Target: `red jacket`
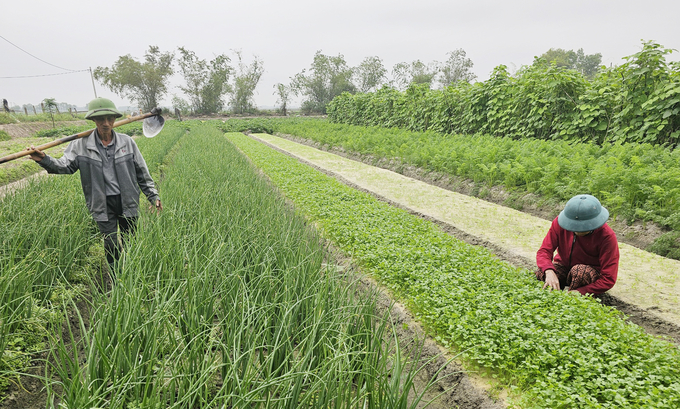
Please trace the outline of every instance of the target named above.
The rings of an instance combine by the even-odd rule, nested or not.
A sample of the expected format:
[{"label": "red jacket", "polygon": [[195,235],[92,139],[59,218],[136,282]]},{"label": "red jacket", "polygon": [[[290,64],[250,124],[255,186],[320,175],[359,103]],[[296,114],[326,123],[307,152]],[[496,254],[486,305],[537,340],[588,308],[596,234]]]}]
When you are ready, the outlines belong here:
[{"label": "red jacket", "polygon": [[601,274],[599,279],[592,283],[577,289],[581,294],[599,294],[605,292],[613,287],[617,279],[619,256],[618,242],[615,233],[606,223],[589,235],[583,236],[575,236],[573,232],[564,229],[559,226],[557,218],[555,218],[536,256],[537,265],[540,270],[544,272],[548,269],[553,269],[553,255],[557,248],[557,253],[554,257],[555,262],[570,268],[577,264],[585,264],[595,267]]}]

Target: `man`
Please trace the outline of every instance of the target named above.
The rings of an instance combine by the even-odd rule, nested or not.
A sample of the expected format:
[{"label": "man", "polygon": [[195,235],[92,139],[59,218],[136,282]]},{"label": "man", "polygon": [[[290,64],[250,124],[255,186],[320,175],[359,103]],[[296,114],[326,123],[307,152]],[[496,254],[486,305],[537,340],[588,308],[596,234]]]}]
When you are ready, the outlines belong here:
[{"label": "man", "polygon": [[[612,288],[617,280],[619,257],[618,243],[615,233],[606,223],[610,213],[600,203],[598,199],[590,195],[577,195],[568,201],[563,211],[554,220],[536,256],[538,270],[536,274],[537,279],[545,282],[544,287],[552,290],[569,289],[572,293],[589,294],[601,294]],[[558,254],[554,255],[556,249]]]},{"label": "man", "polygon": [[[133,139],[127,135],[114,132],[113,125],[116,119],[122,116],[112,101],[104,98],[97,98],[89,103],[86,118],[94,121],[96,128],[89,136],[72,141],[65,150],[61,159],[55,159],[37,149],[30,157],[51,174],[72,174],[80,170],[81,183],[87,206],[100,231],[104,237],[105,250],[111,276],[115,279],[114,264],[120,258],[121,247],[117,233],[119,226],[124,240],[126,235],[134,232],[138,215],[140,189],[158,212],[163,209],[160,199],[143,157]],[[29,149],[35,149],[32,145]]]}]

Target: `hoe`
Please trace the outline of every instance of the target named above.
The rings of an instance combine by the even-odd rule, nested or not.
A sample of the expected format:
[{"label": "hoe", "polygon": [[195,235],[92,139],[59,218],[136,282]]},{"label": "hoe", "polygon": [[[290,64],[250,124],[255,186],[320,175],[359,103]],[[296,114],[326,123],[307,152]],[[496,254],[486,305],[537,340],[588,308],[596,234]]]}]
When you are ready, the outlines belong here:
[{"label": "hoe", "polygon": [[[114,123],[113,127],[124,125],[136,121],[143,120],[143,132],[144,136],[151,138],[157,135],[162,130],[165,121],[161,114],[161,108],[153,108],[151,112],[121,120]],[[95,129],[91,129],[86,131],[61,138],[45,144],[36,147],[37,150],[43,150],[77,139],[89,136]],[[23,150],[23,151],[0,158],[0,164],[5,163],[24,156],[29,155],[36,150]]]}]

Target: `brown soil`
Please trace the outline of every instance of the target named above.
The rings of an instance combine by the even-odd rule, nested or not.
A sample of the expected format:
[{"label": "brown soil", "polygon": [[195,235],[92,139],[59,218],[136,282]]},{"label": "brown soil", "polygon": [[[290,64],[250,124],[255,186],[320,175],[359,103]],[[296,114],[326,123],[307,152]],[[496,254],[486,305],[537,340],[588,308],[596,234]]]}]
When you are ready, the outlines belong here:
[{"label": "brown soil", "polygon": [[[26,123],[0,125],[0,129],[8,133],[13,138],[25,138],[33,136],[38,131],[46,129],[52,129],[53,127],[52,122],[24,122]],[[55,127],[84,125],[90,122],[86,120],[78,120],[76,121],[56,122]]]}]

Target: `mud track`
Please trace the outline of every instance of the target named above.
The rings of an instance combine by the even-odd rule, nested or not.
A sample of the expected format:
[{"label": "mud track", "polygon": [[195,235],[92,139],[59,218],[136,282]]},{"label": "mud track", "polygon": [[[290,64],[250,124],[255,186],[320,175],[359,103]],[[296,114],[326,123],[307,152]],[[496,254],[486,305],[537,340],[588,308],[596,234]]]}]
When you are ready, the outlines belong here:
[{"label": "mud track", "polygon": [[[37,132],[46,129],[52,129],[53,126],[51,122],[23,122],[25,123],[7,124],[0,125],[0,129],[8,133],[13,138],[25,138],[32,137]],[[64,121],[56,122],[54,127],[69,126],[78,126],[87,124],[92,122],[85,120],[75,120],[73,121]]]}]

